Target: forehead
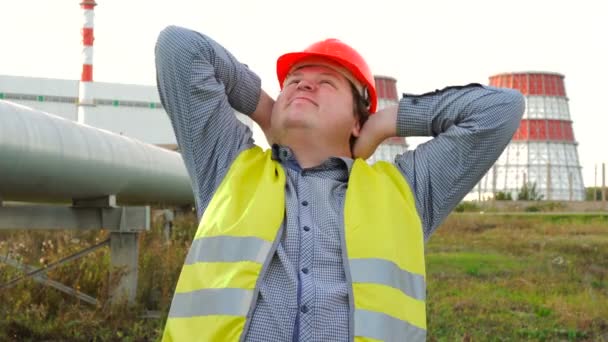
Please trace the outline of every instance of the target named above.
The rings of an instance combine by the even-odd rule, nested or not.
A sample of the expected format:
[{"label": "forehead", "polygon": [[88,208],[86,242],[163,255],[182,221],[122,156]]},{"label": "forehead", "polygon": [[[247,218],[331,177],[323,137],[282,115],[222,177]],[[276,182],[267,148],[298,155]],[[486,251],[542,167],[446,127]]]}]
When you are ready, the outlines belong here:
[{"label": "forehead", "polygon": [[306,63],[299,63],[293,67],[287,77],[297,76],[305,74],[319,74],[333,77],[344,81],[348,80],[342,73],[336,70],[337,69],[330,64],[326,63],[304,62]]}]

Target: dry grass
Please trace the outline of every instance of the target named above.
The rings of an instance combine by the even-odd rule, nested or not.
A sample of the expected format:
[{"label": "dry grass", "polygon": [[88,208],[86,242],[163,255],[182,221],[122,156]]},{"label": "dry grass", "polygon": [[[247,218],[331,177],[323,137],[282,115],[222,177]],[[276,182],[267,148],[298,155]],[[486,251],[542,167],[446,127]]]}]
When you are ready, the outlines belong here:
[{"label": "dry grass", "polygon": [[[161,222],[153,222],[151,231],[140,234],[140,244],[137,305],[133,307],[122,306],[110,307],[108,301],[110,272],[109,248],[102,248],[84,257],[66,264],[48,272],[48,277],[97,298],[99,305],[95,307],[49,287],[44,286],[30,279],[21,282],[10,288],[0,289],[0,337],[0,341],[155,341],[160,336],[176,282],[196,227],[193,217],[182,217],[177,219],[172,244],[167,244],[162,240]],[[39,267],[62,258],[106,239],[109,232],[99,231],[80,232],[12,231],[0,231],[0,258],[7,256],[29,265]],[[23,272],[0,262],[0,284],[21,276]],[[147,319],[142,316],[149,311],[159,312],[162,319]]]}]

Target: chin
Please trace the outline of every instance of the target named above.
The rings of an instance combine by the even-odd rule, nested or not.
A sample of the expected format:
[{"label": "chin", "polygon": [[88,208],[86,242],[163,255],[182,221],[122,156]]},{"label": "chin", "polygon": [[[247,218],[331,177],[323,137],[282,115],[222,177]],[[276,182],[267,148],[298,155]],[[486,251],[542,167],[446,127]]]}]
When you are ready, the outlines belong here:
[{"label": "chin", "polygon": [[281,126],[285,128],[311,128],[313,127],[310,116],[298,113],[296,115],[295,113],[286,116],[282,122]]}]

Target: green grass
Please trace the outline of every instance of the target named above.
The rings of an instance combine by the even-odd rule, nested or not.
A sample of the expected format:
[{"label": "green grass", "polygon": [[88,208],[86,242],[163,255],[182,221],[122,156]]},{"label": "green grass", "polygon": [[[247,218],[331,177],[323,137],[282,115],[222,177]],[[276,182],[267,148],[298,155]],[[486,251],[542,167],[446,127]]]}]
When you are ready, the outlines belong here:
[{"label": "green grass", "polygon": [[[428,293],[427,301],[428,341],[608,341],[608,220],[606,215],[495,215],[463,213],[451,215],[426,246]],[[0,341],[66,340],[71,341],[153,341],[158,339],[162,331],[177,278],[196,227],[193,217],[185,217],[176,222],[174,238],[170,246],[162,241],[161,222],[154,222],[152,230],[140,236],[138,304],[134,307],[109,307],[107,303],[109,254],[107,249],[101,249],[84,258],[49,271],[49,278],[65,283],[99,299],[100,305],[95,307],[29,280],[20,283],[13,288],[0,290]],[[108,232],[14,232],[0,231],[0,256],[7,255],[36,266],[59,259],[106,238]],[[19,271],[0,263],[0,284],[20,275]],[[147,310],[160,312],[161,319],[142,318],[142,313]]]},{"label": "green grass", "polygon": [[608,227],[605,218],[582,216],[565,217],[518,215],[514,216],[453,214],[427,244],[428,314],[429,339],[440,341],[471,340],[508,341],[528,340],[543,341],[567,340],[600,341],[608,339]]}]

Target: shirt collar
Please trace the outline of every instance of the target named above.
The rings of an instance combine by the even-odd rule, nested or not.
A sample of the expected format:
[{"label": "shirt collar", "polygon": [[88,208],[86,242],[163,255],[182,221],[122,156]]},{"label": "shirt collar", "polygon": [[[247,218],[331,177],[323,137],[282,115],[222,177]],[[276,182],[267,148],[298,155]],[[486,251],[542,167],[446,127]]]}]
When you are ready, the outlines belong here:
[{"label": "shirt collar", "polygon": [[[289,167],[297,169],[298,171],[302,170],[292,150],[287,146],[272,144],[272,158]],[[355,160],[351,158],[345,157],[330,157],[319,165],[306,170],[321,169],[332,169],[337,167],[344,166],[348,171],[349,175]]]}]

